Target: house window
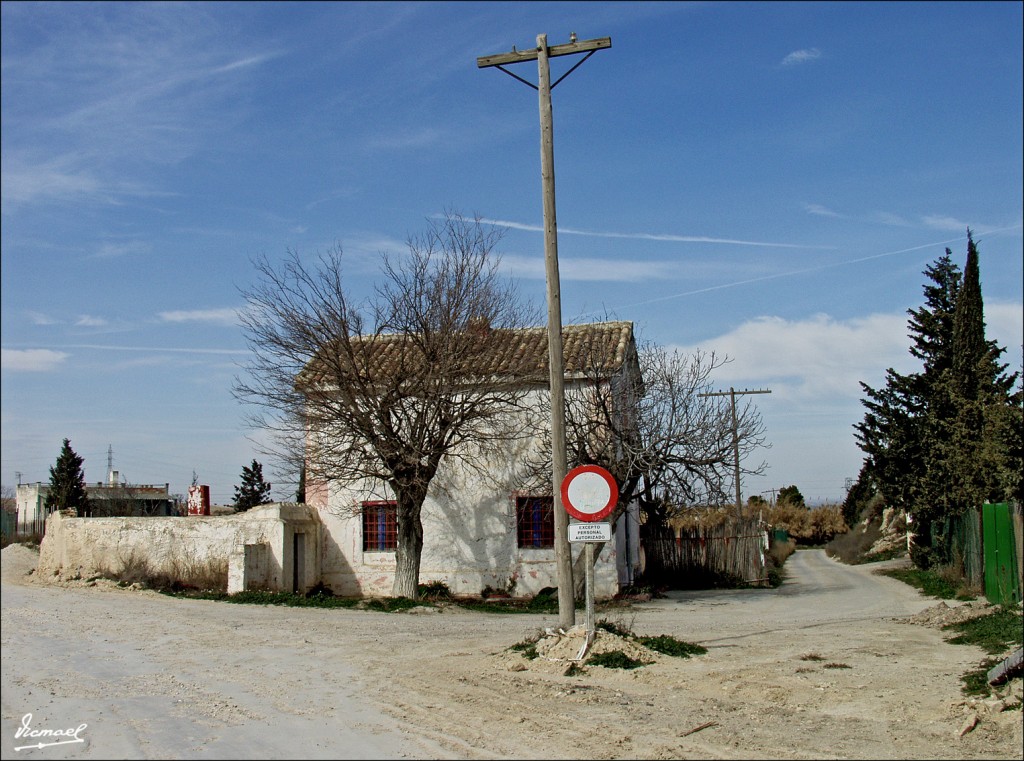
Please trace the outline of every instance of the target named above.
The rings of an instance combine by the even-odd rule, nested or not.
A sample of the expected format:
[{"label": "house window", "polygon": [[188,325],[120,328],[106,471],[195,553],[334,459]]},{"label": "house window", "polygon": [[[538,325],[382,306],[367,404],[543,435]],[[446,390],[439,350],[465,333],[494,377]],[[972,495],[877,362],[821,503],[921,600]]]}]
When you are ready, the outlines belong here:
[{"label": "house window", "polygon": [[554,548],[554,523],[553,498],[549,496],[525,496],[516,498],[517,538],[518,546],[522,548]]},{"label": "house window", "polygon": [[394,551],[397,547],[397,507],[395,501],[379,501],[375,502],[364,502],[362,507],[363,547],[363,552],[379,552]]}]

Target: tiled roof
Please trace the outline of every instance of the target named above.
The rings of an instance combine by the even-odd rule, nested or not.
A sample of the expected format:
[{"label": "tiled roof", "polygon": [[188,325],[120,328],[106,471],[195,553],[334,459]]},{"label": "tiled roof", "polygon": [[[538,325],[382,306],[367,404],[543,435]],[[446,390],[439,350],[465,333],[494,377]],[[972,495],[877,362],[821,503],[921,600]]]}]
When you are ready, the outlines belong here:
[{"label": "tiled roof", "polygon": [[[514,378],[538,382],[547,380],[549,369],[547,327],[515,329],[489,329],[485,327],[473,331],[479,338],[475,347],[478,351],[467,352],[466,361],[474,364],[466,369],[466,374],[478,377]],[[620,370],[634,349],[632,322],[617,321],[562,326],[565,377],[576,377],[595,373],[605,378]],[[411,372],[411,368],[422,360],[412,348],[415,343],[400,335],[364,336],[352,342],[353,348],[365,365],[373,368],[373,374],[389,375],[395,372]],[[323,366],[337,366],[341,363],[330,361],[322,354],[307,367],[307,372],[320,363],[321,377],[336,375]],[[308,382],[311,376],[305,371],[302,381]]]}]

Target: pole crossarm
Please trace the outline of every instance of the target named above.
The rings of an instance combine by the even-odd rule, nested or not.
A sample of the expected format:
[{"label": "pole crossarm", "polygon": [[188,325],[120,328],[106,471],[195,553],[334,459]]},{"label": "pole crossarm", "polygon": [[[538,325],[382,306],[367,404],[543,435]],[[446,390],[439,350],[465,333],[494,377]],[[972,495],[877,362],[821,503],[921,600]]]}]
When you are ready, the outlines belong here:
[{"label": "pole crossarm", "polygon": [[[548,57],[550,58],[598,50],[611,47],[611,40],[609,36],[548,47]],[[514,50],[508,53],[477,57],[477,68],[483,68],[523,62],[538,59],[540,47],[522,51]]]},{"label": "pole crossarm", "polygon": [[[547,58],[583,53],[587,54],[554,82],[550,84],[548,89],[552,89],[573,72],[598,50],[612,47],[610,37],[605,37],[579,42],[571,42],[566,44],[547,47]],[[514,49],[509,53],[478,57],[477,62],[478,68],[495,67],[517,80],[536,90],[540,90],[539,86],[505,68],[505,64],[512,64],[539,59],[541,51],[540,46],[529,50],[521,51]]]},{"label": "pole crossarm", "polygon": [[771,393],[771,390],[766,389],[758,390],[748,390],[735,390],[704,393],[698,394],[699,397],[732,396],[730,395],[760,394]]}]

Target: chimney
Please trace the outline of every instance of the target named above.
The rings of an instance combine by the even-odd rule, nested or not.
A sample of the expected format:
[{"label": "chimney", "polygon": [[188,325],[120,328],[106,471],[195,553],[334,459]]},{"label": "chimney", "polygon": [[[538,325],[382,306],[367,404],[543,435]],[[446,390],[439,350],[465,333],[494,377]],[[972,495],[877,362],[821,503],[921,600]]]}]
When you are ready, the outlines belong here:
[{"label": "chimney", "polygon": [[119,472],[116,470],[111,470],[109,474],[109,487],[115,487],[119,485]]},{"label": "chimney", "polygon": [[491,327],[489,319],[484,316],[474,316],[469,319],[468,324],[469,332],[478,336],[485,337],[489,335],[491,331]]}]

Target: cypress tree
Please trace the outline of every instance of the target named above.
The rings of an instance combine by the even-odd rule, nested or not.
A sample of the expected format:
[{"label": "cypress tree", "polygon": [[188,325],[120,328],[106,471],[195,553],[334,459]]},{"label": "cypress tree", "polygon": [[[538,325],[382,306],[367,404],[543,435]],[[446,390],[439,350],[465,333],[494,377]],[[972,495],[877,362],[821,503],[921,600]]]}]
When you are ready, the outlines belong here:
[{"label": "cypress tree", "polygon": [[[908,327],[911,340],[910,353],[922,363],[922,371],[903,375],[890,368],[886,372],[886,383],[881,389],[875,389],[861,382],[865,397],[862,402],[867,409],[863,422],[854,426],[859,446],[866,456],[864,473],[881,493],[887,505],[909,512],[918,504],[925,464],[930,458],[928,450],[931,441],[923,434],[927,410],[939,382],[952,363],[953,318],[961,281],[960,271],[951,259],[952,253],[947,247],[945,254],[923,272],[931,282],[923,287],[925,304],[917,309],[909,309]],[[927,519],[927,515],[921,515],[919,521]]]},{"label": "cypress tree", "polygon": [[261,464],[254,459],[250,467],[243,466],[241,485],[235,488],[234,497],[234,505],[237,512],[245,511],[255,506],[270,503],[271,484],[264,482]]},{"label": "cypress tree", "polygon": [[1019,375],[1005,373],[1006,365],[998,362],[1005,349],[986,339],[978,250],[968,229],[968,249],[962,286],[957,298],[952,322],[951,361],[940,373],[929,397],[923,431],[925,445],[924,476],[914,511],[931,530],[931,543],[922,542],[915,561],[923,567],[954,562],[955,544],[964,540],[956,537],[955,518],[979,509],[985,501],[1001,501],[1020,492],[1020,393],[1012,391]]},{"label": "cypress tree", "polygon": [[82,465],[84,461],[71,447],[69,439],[65,438],[55,465],[50,467],[50,481],[45,506],[47,512],[64,509],[74,509],[80,517],[89,514],[89,504]]}]

